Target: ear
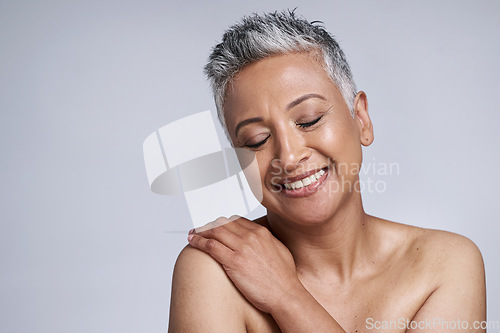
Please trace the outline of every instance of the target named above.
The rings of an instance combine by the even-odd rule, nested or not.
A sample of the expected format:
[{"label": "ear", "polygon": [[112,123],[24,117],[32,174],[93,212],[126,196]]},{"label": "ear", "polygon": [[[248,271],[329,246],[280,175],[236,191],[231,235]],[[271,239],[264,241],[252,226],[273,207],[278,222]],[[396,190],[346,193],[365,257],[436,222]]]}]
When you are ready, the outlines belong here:
[{"label": "ear", "polygon": [[372,143],[374,139],[373,126],[370,118],[368,112],[368,107],[367,96],[363,91],[359,91],[355,97],[354,102],[354,112],[356,121],[359,127],[360,133],[360,141],[363,146],[368,146]]}]

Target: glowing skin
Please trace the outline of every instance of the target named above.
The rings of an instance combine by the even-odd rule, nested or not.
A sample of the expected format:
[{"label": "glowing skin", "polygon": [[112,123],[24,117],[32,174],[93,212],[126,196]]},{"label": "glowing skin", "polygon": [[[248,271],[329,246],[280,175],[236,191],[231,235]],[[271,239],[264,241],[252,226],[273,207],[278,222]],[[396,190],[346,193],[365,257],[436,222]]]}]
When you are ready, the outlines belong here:
[{"label": "glowing skin", "polygon": [[[271,221],[274,216],[282,220],[306,226],[325,222],[333,217],[341,205],[350,200],[359,200],[351,197],[360,195],[354,191],[362,158],[361,144],[368,145],[374,140],[370,122],[366,109],[366,96],[361,92],[356,101],[363,106],[362,119],[352,117],[340,93],[322,68],[311,54],[298,54],[293,56],[276,56],[249,65],[241,71],[228,91],[224,108],[227,126],[235,147],[250,146],[255,152],[259,166],[264,194],[263,204],[269,211],[268,217]],[[323,169],[327,174],[315,191],[278,191],[275,183],[283,183],[286,178],[301,177],[308,172],[317,172]],[[245,123],[248,119],[259,120]]]},{"label": "glowing skin", "polygon": [[[407,319],[417,322],[440,320],[450,322],[458,319],[472,323],[486,319],[484,269],[480,252],[470,240],[456,234],[408,226],[367,215],[364,211],[360,194],[356,186],[362,158],[362,145],[370,145],[373,140],[372,124],[368,115],[366,95],[360,91],[355,98],[353,119],[337,88],[330,80],[313,54],[290,54],[268,58],[246,66],[237,76],[227,92],[224,108],[226,120],[233,144],[255,154],[258,168],[250,171],[250,183],[261,182],[263,190],[263,204],[267,209],[267,215],[255,221],[239,218],[222,218],[189,234],[189,245],[180,254],[174,270],[169,332],[291,332],[295,333],[324,332],[368,332],[367,324],[375,321]],[[413,330],[399,327],[383,332],[443,332],[433,327]],[[461,332],[485,332],[480,329],[467,329]]]}]

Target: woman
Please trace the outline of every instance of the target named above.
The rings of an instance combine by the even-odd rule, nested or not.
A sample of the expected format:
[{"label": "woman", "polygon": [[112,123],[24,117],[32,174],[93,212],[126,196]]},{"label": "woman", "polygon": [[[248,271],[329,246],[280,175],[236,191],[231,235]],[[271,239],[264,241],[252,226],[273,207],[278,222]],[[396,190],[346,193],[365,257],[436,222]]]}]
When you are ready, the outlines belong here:
[{"label": "woman", "polygon": [[455,234],[403,225],[371,216],[364,212],[359,187],[359,172],[362,160],[361,146],[369,146],[373,140],[373,127],[368,113],[366,93],[356,90],[347,62],[337,43],[322,27],[299,18],[291,11],[246,18],[226,32],[221,43],[214,48],[205,70],[212,84],[220,119],[233,146],[254,153],[258,166],[259,184],[252,178],[253,187],[261,186],[267,215],[253,222],[243,218],[219,219],[207,227],[189,234],[189,245],[180,254],[174,271],[169,332],[359,332],[371,330],[389,332],[439,332],[454,331],[483,332],[482,323],[486,317],[484,268],[480,252],[470,240]]}]

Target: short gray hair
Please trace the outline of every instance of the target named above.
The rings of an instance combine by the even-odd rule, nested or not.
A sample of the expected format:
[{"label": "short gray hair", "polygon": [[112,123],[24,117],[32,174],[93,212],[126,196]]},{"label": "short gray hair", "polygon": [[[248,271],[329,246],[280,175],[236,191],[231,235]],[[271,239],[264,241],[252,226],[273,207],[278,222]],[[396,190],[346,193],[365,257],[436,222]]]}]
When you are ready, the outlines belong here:
[{"label": "short gray hair", "polygon": [[229,138],[223,112],[223,107],[227,86],[241,69],[246,65],[274,55],[302,52],[319,51],[322,58],[323,66],[330,78],[340,91],[353,117],[354,117],[353,104],[356,93],[356,88],[352,76],[351,71],[344,54],[337,42],[324,28],[319,21],[310,22],[297,16],[294,11],[288,11],[277,12],[260,15],[256,14],[243,18],[241,23],[232,26],[224,34],[221,42],[213,48],[204,70],[210,82],[213,91],[218,117]]}]

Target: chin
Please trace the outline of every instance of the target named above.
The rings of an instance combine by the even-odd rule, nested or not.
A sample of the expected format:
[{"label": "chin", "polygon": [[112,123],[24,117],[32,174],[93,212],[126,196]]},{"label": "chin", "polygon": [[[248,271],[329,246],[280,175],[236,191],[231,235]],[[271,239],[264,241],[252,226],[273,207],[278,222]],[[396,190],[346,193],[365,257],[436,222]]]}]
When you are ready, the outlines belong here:
[{"label": "chin", "polygon": [[297,225],[314,227],[326,224],[334,220],[336,215],[343,214],[341,212],[345,206],[352,198],[353,193],[335,192],[324,192],[312,197],[284,201],[278,200],[272,200],[272,204],[266,207],[268,211],[268,215],[273,215],[281,220]]},{"label": "chin", "polygon": [[274,216],[280,219],[297,225],[308,226],[319,226],[332,220],[336,212],[338,205],[338,203],[330,201],[328,204],[324,204],[302,205],[298,203],[291,207],[284,207],[282,206],[277,209],[267,206],[268,216]]}]

